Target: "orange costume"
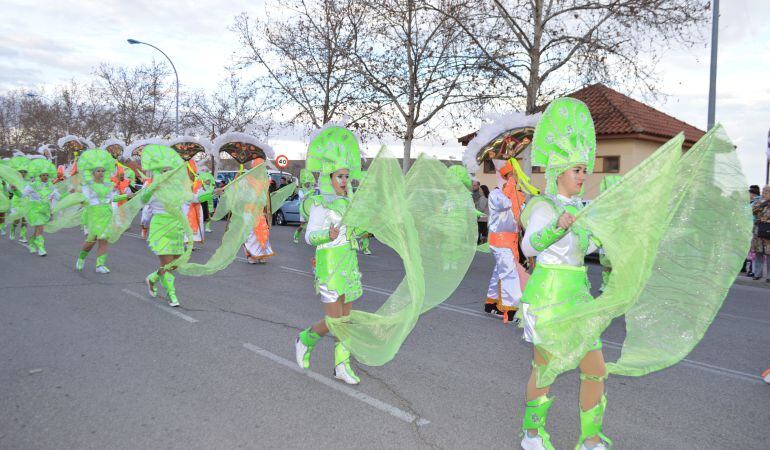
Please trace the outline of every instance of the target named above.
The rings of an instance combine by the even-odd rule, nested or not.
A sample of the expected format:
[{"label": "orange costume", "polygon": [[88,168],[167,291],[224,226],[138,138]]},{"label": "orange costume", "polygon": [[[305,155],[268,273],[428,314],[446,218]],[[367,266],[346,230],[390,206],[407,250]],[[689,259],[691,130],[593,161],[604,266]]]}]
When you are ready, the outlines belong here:
[{"label": "orange costume", "polygon": [[[254,227],[247,240],[243,245],[244,252],[248,262],[252,264],[263,263],[268,259],[275,255],[269,242],[270,228],[270,224],[272,220],[271,208],[269,195],[262,214],[256,215]],[[264,162],[261,157],[252,161],[252,168]]]}]

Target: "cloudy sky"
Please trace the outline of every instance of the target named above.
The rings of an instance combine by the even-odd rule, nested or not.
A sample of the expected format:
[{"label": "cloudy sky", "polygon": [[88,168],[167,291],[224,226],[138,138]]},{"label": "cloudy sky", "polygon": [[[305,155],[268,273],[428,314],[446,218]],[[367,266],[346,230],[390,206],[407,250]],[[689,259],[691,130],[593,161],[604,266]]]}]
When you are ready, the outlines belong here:
[{"label": "cloudy sky", "polygon": [[[0,23],[0,90],[18,88],[53,86],[74,78],[88,77],[95,66],[102,62],[127,65],[138,65],[161,56],[148,46],[132,46],[126,43],[127,38],[139,39],[159,46],[174,59],[183,85],[198,89],[211,88],[227,75],[226,66],[232,63],[232,55],[237,46],[233,33],[228,30],[235,16],[244,11],[255,17],[264,13],[264,0],[224,2],[212,0],[130,0],[67,0],[43,1],[0,0],[3,19]],[[722,122],[736,144],[749,182],[759,184],[764,182],[768,130],[770,126],[770,26],[770,2],[763,0],[731,0],[721,2],[717,121]],[[651,105],[702,129],[706,127],[709,59],[708,41],[692,50],[667,53],[659,67],[663,95]],[[453,151],[460,157],[460,149],[450,145],[441,152]],[[703,39],[709,39],[708,25]]]}]

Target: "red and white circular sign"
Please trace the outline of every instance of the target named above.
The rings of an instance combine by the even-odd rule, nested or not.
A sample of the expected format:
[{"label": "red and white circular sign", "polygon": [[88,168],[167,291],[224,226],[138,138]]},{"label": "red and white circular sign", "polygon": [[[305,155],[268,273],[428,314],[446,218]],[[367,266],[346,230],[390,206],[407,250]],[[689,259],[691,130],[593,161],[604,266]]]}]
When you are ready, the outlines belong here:
[{"label": "red and white circular sign", "polygon": [[278,155],[275,159],[275,163],[277,167],[281,169],[285,169],[289,164],[289,159],[284,155]]}]

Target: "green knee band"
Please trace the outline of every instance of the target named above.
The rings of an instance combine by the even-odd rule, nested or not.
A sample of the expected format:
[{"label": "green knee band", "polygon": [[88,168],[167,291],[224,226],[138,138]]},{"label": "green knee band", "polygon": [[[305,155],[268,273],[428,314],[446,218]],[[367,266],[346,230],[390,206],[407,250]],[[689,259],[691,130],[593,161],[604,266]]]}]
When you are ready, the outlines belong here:
[{"label": "green knee band", "polygon": [[580,380],[583,381],[603,382],[608,378],[608,374],[606,371],[604,374],[600,375],[594,375],[586,374],[581,372],[580,375]]},{"label": "green knee band", "polygon": [[155,272],[154,272],[147,276],[147,278],[150,282],[155,283],[159,281],[160,277],[156,270]]},{"label": "green knee band", "polygon": [[78,258],[80,260],[85,260],[87,257],[89,252],[81,250],[79,253]]},{"label": "green knee band", "polygon": [[579,450],[584,441],[590,437],[597,436],[610,447],[612,446],[612,442],[607,436],[602,433],[603,418],[606,407],[607,400],[605,395],[602,396],[598,404],[592,408],[586,411],[580,411],[581,436],[575,449]]}]

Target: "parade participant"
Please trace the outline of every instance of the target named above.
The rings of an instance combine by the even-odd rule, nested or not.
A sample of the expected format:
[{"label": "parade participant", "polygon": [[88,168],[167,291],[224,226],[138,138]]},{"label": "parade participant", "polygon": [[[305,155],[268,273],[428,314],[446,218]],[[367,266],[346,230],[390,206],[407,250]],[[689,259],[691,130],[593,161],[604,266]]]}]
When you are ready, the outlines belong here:
[{"label": "parade participant", "polygon": [[[612,268],[611,263],[604,250],[605,249],[599,248],[599,260],[602,267],[602,282],[599,290],[603,292],[607,286]],[[615,184],[620,181],[621,177],[620,175],[606,175],[602,180],[600,187],[600,193],[605,191]]]},{"label": "parade participant", "polygon": [[[133,174],[132,170],[117,163],[115,174],[110,179],[114,186],[114,190],[117,195],[124,195],[130,192],[130,187],[133,183],[133,179],[128,176],[127,171],[132,171],[129,173]],[[116,206],[122,205],[127,200],[116,200]]]},{"label": "parade participant", "polygon": [[[183,212],[187,217],[192,233],[193,250],[195,250],[194,243],[204,244],[205,240],[205,234],[203,208],[201,204],[211,199],[211,192],[207,193],[203,186],[203,182],[198,177],[198,172],[197,165],[194,160],[190,159],[187,163],[187,167],[188,175],[192,184],[192,191],[193,195],[190,201],[185,203],[183,207]],[[188,244],[186,236],[184,242]]]},{"label": "parade participant", "polygon": [[[0,212],[0,236],[4,236],[6,233],[6,212],[10,205],[10,194],[7,182],[1,179],[0,180],[0,196],[2,196],[2,202],[6,206]],[[0,159],[0,166],[9,166],[9,159]]]},{"label": "parade participant", "polygon": [[[357,256],[351,241],[354,239],[341,221],[349,204],[348,185],[351,172],[360,173],[360,157],[357,141],[350,131],[337,127],[328,127],[313,140],[308,151],[307,166],[309,170],[320,172],[318,182],[321,193],[306,200],[311,202],[305,237],[305,241],[316,248],[315,259],[316,263],[315,286],[323,304],[325,317],[337,319],[349,316],[352,309],[352,302],[362,296],[361,275],[358,268]],[[300,333],[295,342],[296,363],[303,369],[309,369],[311,352],[318,341],[329,332],[325,318]],[[348,384],[358,384],[360,380],[351,367],[349,350],[337,340],[334,353],[334,377]]]},{"label": "parade participant", "polygon": [[26,209],[27,201],[23,197],[22,193],[29,181],[27,180],[28,166],[31,161],[27,157],[17,154],[10,159],[9,166],[20,174],[25,184],[22,186],[9,185],[9,190],[12,195],[11,201],[11,205],[7,220],[10,222],[9,239],[15,239],[17,227],[19,230],[19,242],[23,243],[27,243]]},{"label": "parade participant", "polygon": [[299,241],[299,238],[305,230],[309,212],[304,202],[307,199],[315,194],[315,187],[316,181],[312,172],[305,168],[301,169],[299,178],[300,186],[297,192],[299,205],[300,219],[300,224],[294,233],[293,237],[293,241],[296,245]]},{"label": "parade participant", "polygon": [[[95,271],[101,274],[106,274],[110,272],[107,266],[108,250],[108,241],[113,213],[113,202],[122,204],[129,198],[133,197],[133,193],[127,192],[128,184],[123,182],[127,178],[107,181],[106,176],[115,170],[116,162],[107,151],[97,148],[85,150],[78,160],[79,170],[83,177],[82,193],[84,197],[85,208],[83,214],[84,231],[86,236],[77,258],[75,267],[78,272],[83,270],[87,256],[94,246],[98,246]],[[120,167],[118,172],[123,173]]]},{"label": "parade participant", "polygon": [[56,175],[56,168],[51,162],[44,158],[37,158],[30,161],[28,168],[29,184],[22,190],[22,196],[27,200],[26,211],[26,216],[29,227],[33,227],[33,233],[29,240],[28,246],[30,253],[36,253],[40,256],[46,256],[45,241],[43,234],[44,226],[50,221],[52,203],[59,199],[58,191],[54,187],[51,181]]},{"label": "parade participant", "polygon": [[514,160],[505,162],[499,169],[500,185],[490,193],[488,201],[489,214],[488,233],[490,250],[495,259],[495,265],[489,284],[485,306],[485,312],[498,312],[502,314],[504,323],[512,322],[519,305],[523,288],[528,276],[519,262],[519,248],[520,216],[525,200],[524,194],[517,187],[517,172],[515,168],[519,164]]},{"label": "parade participant", "polygon": [[[534,345],[532,371],[527,384],[521,446],[526,449],[553,449],[545,425],[553,399],[548,396],[552,384],[561,373],[580,368],[579,410],[581,431],[577,449],[605,449],[612,444],[602,431],[606,406],[605,383],[608,374],[640,376],[669,367],[681,361],[702,340],[736,277],[750,244],[751,216],[745,197],[746,183],[734,147],[718,124],[686,152],[682,152],[683,133],[670,140],[586,207],[580,198],[587,175],[593,170],[596,147],[595,131],[588,107],[577,99],[563,98],[552,101],[540,119],[532,140],[532,165],[545,168],[546,194],[530,200],[520,218],[526,230],[522,243],[523,254],[537,257],[537,264],[523,294],[519,313],[526,340]],[[584,256],[601,246],[612,263],[612,274],[602,295],[595,300],[590,294]],[[618,361],[605,364],[600,337],[614,319],[623,315],[626,333]],[[690,291],[680,289],[685,284],[699,287]]]},{"label": "parade participant", "polygon": [[[257,215],[253,229],[243,246],[245,256],[249,264],[265,264],[267,260],[275,255],[272,248],[269,240],[270,234],[270,224],[272,220],[271,205],[269,200],[259,215]],[[252,168],[264,163],[263,158],[258,158],[252,161]],[[272,190],[270,193],[276,192],[276,190]],[[271,186],[275,185],[271,183]]]},{"label": "parade participant", "polygon": [[198,178],[202,183],[202,188],[205,193],[212,194],[211,198],[201,203],[203,214],[205,232],[211,232],[211,217],[214,211],[213,197],[213,193],[216,187],[216,182],[214,176],[205,167],[201,167],[198,174]]},{"label": "parade participant", "polygon": [[143,148],[141,159],[143,169],[152,172],[152,179],[172,171],[176,172],[164,176],[171,177],[159,187],[152,185],[142,193],[142,201],[147,203],[147,218],[149,222],[147,241],[151,250],[159,259],[159,268],[150,274],[145,279],[149,294],[153,298],[158,296],[158,282],[165,288],[169,306],[179,306],[175,285],[175,278],[172,272],[176,269],[174,263],[185,251],[185,227],[186,217],[182,211],[183,205],[193,197],[187,174],[181,170],[186,166],[184,160],[170,147],[154,144],[150,144]]}]

